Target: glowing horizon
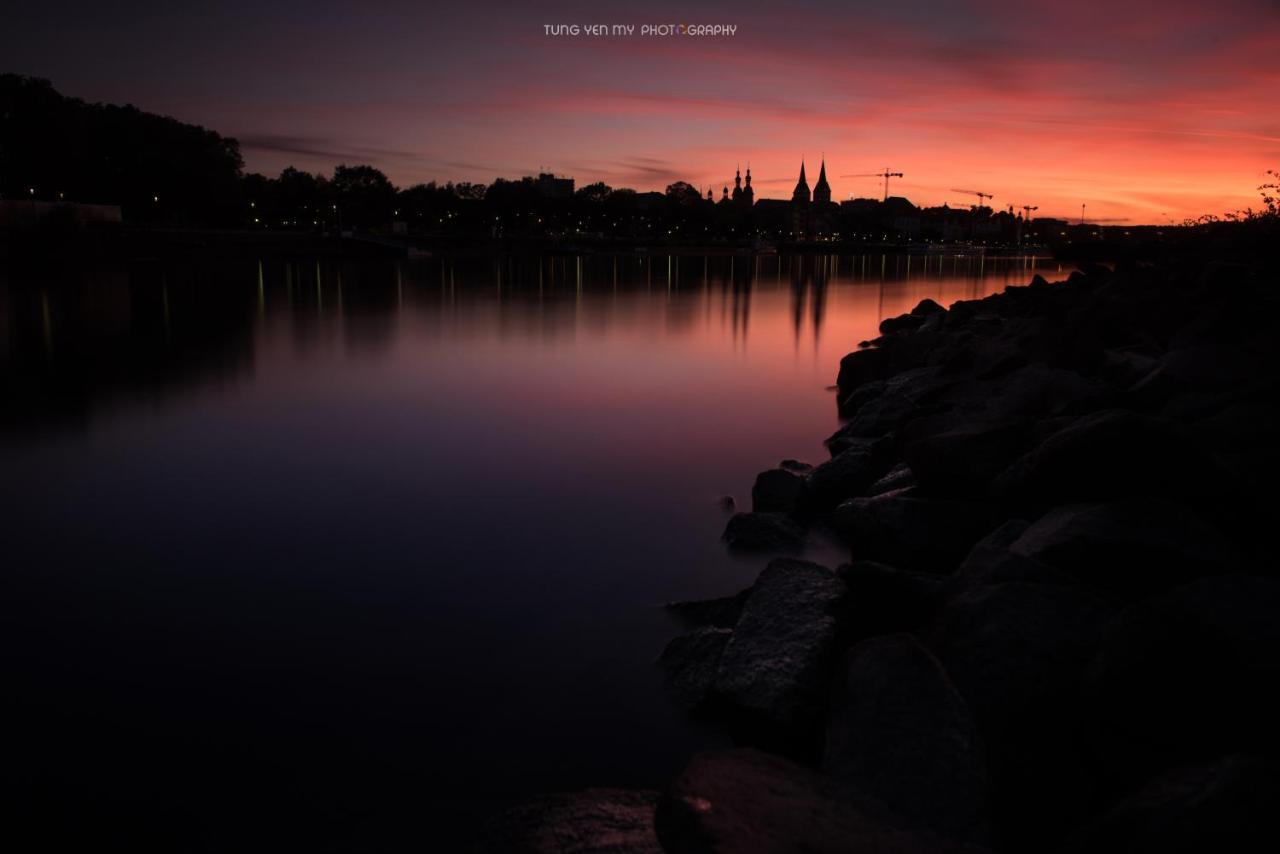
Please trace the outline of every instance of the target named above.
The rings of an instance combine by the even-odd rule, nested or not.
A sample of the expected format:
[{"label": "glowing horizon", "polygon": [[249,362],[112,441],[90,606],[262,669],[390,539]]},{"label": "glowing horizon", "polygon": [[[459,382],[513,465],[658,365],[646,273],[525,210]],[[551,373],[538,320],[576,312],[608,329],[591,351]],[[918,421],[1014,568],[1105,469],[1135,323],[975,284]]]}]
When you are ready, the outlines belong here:
[{"label": "glowing horizon", "polygon": [[[92,10],[71,21],[44,8],[27,10],[0,43],[20,73],[49,77],[62,92],[90,100],[125,101],[239,138],[248,170],[274,174],[287,166],[328,173],[340,162],[374,164],[400,186],[433,180],[481,182],[544,171],[646,191],[680,180],[719,193],[750,162],[758,198],[789,198],[803,156],[812,185],[824,153],[834,199],[882,196],[879,178],[845,176],[891,168],[906,174],[890,190],[922,205],[969,206],[978,198],[951,191],[957,187],[994,194],[993,207],[1037,205],[1037,215],[1078,220],[1084,203],[1089,222],[1161,223],[1256,206],[1266,169],[1280,168],[1280,8],[1266,0],[1230,0],[1210,9],[1189,0],[1108,4],[1091,0],[1069,7],[1026,0],[900,0],[896,4],[814,2],[751,8],[713,0],[634,13],[621,3],[572,1],[550,11],[502,1],[428,11],[409,3],[358,11],[344,4],[309,3],[292,14],[229,1],[199,15],[160,7],[138,13],[109,40]],[[543,25],[566,22],[637,23],[668,20],[738,25],[735,37],[669,39],[548,37]]]}]

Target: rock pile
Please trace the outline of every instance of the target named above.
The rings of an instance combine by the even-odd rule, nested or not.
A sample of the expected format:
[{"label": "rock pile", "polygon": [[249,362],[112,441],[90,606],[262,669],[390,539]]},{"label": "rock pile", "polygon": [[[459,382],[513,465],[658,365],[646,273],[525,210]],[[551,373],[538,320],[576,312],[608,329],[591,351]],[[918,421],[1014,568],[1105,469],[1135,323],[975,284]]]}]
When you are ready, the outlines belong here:
[{"label": "rock pile", "polygon": [[[1280,291],[1248,270],[1211,266],[1201,270],[1088,268],[1055,285],[1043,280],[946,309],[929,302],[881,325],[882,336],[842,360],[836,399],[846,424],[826,441],[832,458],[813,466],[790,460],[756,478],[752,510],[733,517],[725,537],[737,548],[753,547],[739,532],[789,530],[787,538],[759,536],[766,552],[798,549],[796,530],[826,529],[847,541],[852,561],[833,570],[785,558],[769,563],[739,616],[672,641],[660,662],[704,713],[720,718],[744,745],[772,752],[769,758],[741,750],[700,755],[662,797],[657,812],[658,835],[668,851],[988,850],[1001,852],[1202,850],[1215,840],[1242,840],[1267,828],[1266,797],[1276,792],[1280,704],[1270,689],[1280,675],[1280,589],[1269,548],[1280,448],[1274,441],[1280,338],[1272,327]],[[789,811],[814,816],[812,823],[784,817]]]},{"label": "rock pile", "polygon": [[1021,852],[1245,850],[1267,834],[1279,787],[1280,580],[1270,548],[1280,447],[1274,442],[1280,359],[1276,283],[1247,268],[1211,265],[1178,269],[1087,267],[1060,284],[1043,281],[945,309],[930,301],[881,325],[882,335],[841,360],[836,400],[845,425],[826,441],[831,458],[813,465],[789,460],[757,477],[750,511],[734,515],[724,535],[731,548],[775,555],[799,551],[809,530],[822,529],[847,541],[851,561],[834,570],[790,557],[772,557],[752,588],[724,599],[670,606],[690,632],[672,640],[660,659],[677,698],[727,727],[741,747],[699,754],[656,800],[653,830],[667,852]]}]

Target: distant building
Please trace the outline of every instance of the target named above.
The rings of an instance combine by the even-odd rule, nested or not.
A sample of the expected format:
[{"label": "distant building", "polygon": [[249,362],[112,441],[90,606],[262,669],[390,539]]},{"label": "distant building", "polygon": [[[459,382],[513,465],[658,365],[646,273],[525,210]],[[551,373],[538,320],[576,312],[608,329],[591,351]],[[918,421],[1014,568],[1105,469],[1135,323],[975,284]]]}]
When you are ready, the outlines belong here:
[{"label": "distant building", "polygon": [[574,178],[558,177],[551,173],[539,173],[536,184],[539,193],[543,198],[554,199],[568,199],[573,197],[575,186]]},{"label": "distant building", "polygon": [[831,203],[831,190],[826,177],[825,170],[825,159],[823,159],[821,165],[819,178],[814,188],[812,200],[815,205],[826,205]]},{"label": "distant building", "polygon": [[802,159],[799,177],[792,196],[791,211],[791,236],[796,239],[801,239],[807,236],[809,231],[811,193],[806,177],[804,163]]},{"label": "distant building", "polygon": [[750,167],[748,166],[744,185],[740,168],[735,171],[734,187],[731,196],[725,187],[725,198],[743,207],[748,208],[752,207],[754,203],[754,191],[751,185],[751,176]]}]

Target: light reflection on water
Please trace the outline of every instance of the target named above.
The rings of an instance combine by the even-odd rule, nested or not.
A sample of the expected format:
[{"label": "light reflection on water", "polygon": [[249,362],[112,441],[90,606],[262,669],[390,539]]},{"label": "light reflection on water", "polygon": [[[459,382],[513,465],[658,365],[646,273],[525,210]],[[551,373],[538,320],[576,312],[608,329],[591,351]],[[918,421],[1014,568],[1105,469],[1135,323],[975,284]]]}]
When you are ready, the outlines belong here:
[{"label": "light reflection on water", "polygon": [[[840,357],[926,296],[945,304],[1065,272],[1050,260],[961,257],[596,256],[409,262],[260,261],[45,274],[9,272],[0,282],[0,461],[3,471],[5,673],[27,741],[9,764],[24,771],[32,820],[64,810],[96,815],[120,831],[148,817],[157,840],[192,829],[219,843],[265,821],[287,842],[361,843],[465,832],[470,817],[527,792],[596,784],[655,784],[712,735],[687,725],[656,689],[650,664],[673,629],[654,603],[733,591],[750,582],[761,561],[727,557],[719,543],[725,493],[747,504],[753,474],[783,458],[823,459],[821,440],[837,426],[830,386]],[[815,545],[815,557],[839,559],[829,546]]]}]

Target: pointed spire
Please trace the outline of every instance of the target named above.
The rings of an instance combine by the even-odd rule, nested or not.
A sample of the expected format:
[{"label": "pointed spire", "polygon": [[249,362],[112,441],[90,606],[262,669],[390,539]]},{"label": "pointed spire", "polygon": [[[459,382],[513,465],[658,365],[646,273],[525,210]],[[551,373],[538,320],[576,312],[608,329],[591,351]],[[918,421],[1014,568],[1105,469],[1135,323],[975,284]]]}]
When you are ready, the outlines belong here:
[{"label": "pointed spire", "polygon": [[803,159],[802,160],[799,178],[793,194],[793,202],[802,202],[806,204],[810,201],[810,190],[806,179],[805,166]]},{"label": "pointed spire", "polygon": [[819,177],[813,191],[813,201],[817,203],[829,203],[831,200],[831,190],[825,172],[825,157],[823,157],[821,164]]}]

